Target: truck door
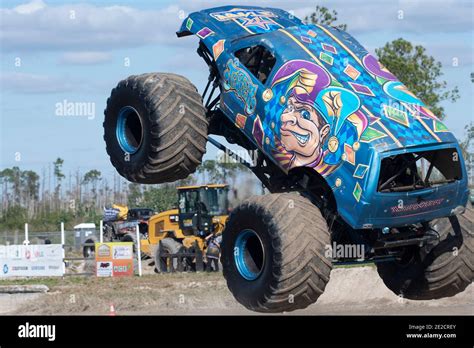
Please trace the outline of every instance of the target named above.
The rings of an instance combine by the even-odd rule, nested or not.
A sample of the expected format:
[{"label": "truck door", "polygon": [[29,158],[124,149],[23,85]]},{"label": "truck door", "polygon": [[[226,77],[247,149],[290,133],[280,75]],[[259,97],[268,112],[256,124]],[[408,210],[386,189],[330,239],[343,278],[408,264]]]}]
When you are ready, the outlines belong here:
[{"label": "truck door", "polygon": [[276,59],[272,50],[265,44],[264,40],[255,40],[255,38],[250,38],[247,40],[242,40],[231,55],[232,58],[228,60],[222,77],[223,81],[223,90],[224,110],[228,109],[226,113],[232,120],[237,127],[241,128],[248,137],[255,142],[262,149],[266,141],[263,120],[265,116],[264,110],[264,106],[261,101],[266,89],[266,84],[271,74],[276,63]]}]

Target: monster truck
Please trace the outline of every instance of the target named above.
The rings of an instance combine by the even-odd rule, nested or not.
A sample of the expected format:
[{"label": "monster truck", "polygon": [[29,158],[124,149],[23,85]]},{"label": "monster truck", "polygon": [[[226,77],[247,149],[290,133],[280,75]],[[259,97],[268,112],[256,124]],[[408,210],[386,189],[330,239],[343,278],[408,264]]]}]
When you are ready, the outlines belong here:
[{"label": "monster truck", "polygon": [[221,262],[228,287],[238,301],[252,311],[279,312],[304,308],[315,302],[325,289],[334,262],[361,259],[376,262],[379,275],[390,291],[410,299],[434,299],[451,296],[464,290],[473,281],[473,212],[464,210],[468,199],[467,173],[457,140],[425,104],[346,32],[325,25],[308,25],[281,9],[225,6],[196,12],[187,16],[177,34],[178,38],[194,34],[199,38],[198,53],[208,65],[210,74],[202,96],[187,78],[171,73],[150,73],[128,77],[113,88],[105,110],[104,137],[112,164],[122,176],[135,183],[164,183],[184,178],[193,173],[201,162],[208,141],[221,149],[227,149],[209,135],[218,135],[252,153],[253,163],[245,163],[271,193],[246,200],[232,211],[223,233]]}]

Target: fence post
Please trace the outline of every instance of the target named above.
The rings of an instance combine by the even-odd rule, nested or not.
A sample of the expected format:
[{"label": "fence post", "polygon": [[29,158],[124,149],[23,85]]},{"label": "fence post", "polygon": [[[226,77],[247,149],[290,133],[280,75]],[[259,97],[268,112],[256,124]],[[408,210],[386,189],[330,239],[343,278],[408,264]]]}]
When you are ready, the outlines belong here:
[{"label": "fence post", "polygon": [[142,274],[142,270],[141,255],[141,247],[140,242],[141,240],[140,235],[139,226],[137,223],[136,230],[136,240],[137,248],[136,246],[137,253],[138,269],[139,275],[141,278]]},{"label": "fence post", "polygon": [[28,227],[28,223],[25,223],[25,227],[24,230],[25,234],[25,238],[23,244],[28,245],[29,245]]},{"label": "fence post", "polygon": [[63,278],[66,273],[65,255],[65,235],[64,226],[64,222],[61,222],[61,236],[62,254],[63,260],[62,264],[63,270]]},{"label": "fence post", "polygon": [[65,243],[65,235],[64,226],[64,222],[61,222],[61,243],[64,247]]},{"label": "fence post", "polygon": [[101,243],[103,243],[103,220],[100,220],[99,235],[100,244]]}]

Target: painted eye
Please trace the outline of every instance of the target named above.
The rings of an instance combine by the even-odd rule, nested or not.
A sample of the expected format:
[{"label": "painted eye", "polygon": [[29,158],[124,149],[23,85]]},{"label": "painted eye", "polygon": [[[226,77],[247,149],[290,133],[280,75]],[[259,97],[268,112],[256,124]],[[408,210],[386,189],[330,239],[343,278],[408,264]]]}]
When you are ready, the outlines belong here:
[{"label": "painted eye", "polygon": [[301,113],[301,115],[304,119],[309,120],[310,120],[311,116],[309,111],[307,110],[302,110]]},{"label": "painted eye", "polygon": [[287,112],[292,113],[294,112],[294,106],[290,104],[288,104],[286,110],[287,108]]}]

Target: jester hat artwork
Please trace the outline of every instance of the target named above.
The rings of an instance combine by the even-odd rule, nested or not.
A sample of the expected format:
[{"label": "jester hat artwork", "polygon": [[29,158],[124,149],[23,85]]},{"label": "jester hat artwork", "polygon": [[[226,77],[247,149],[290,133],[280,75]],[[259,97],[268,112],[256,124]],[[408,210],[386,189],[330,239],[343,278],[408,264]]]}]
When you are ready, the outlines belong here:
[{"label": "jester hat artwork", "polygon": [[276,73],[272,80],[272,86],[278,86],[283,92],[279,100],[282,105],[290,96],[293,96],[301,102],[312,105],[320,91],[329,86],[330,82],[330,78],[326,71],[319,66],[308,61],[300,60],[293,60],[284,64]]},{"label": "jester hat artwork", "polygon": [[361,104],[358,98],[352,91],[336,86],[331,86],[331,78],[323,68],[311,62],[300,60],[293,60],[284,64],[273,77],[271,84],[272,97],[266,107],[266,116],[271,118],[269,124],[271,124],[276,138],[273,145],[278,151],[285,150],[285,155],[280,155],[279,160],[287,163],[289,168],[298,165],[317,167],[323,164],[337,165],[343,157],[347,142],[351,145],[357,141],[367,125],[367,120],[363,114],[356,114]]}]

